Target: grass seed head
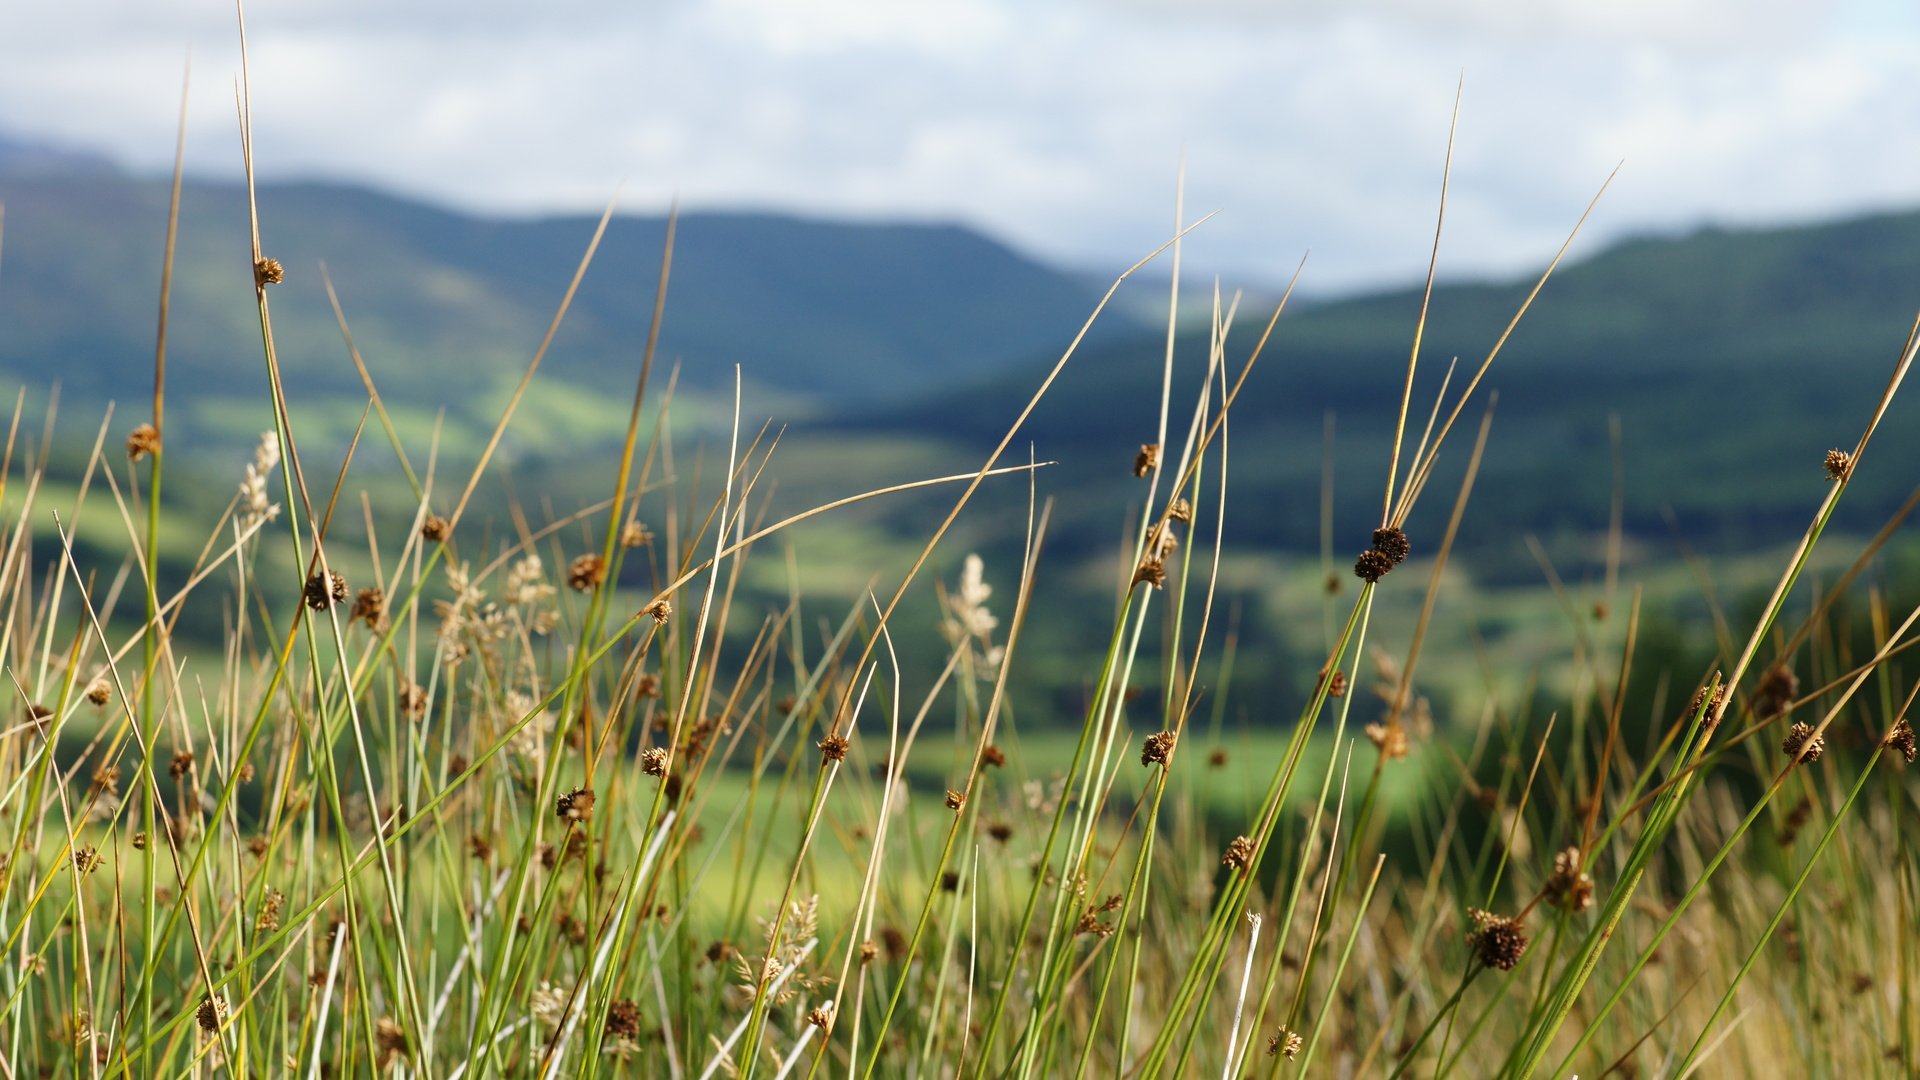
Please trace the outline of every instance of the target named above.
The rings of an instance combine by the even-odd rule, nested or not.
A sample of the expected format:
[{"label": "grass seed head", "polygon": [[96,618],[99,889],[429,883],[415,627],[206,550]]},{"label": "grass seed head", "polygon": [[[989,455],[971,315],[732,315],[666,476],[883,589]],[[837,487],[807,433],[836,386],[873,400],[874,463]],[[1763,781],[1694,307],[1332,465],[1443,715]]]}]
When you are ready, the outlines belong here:
[{"label": "grass seed head", "polygon": [[1906,763],[1911,764],[1915,762],[1917,748],[1915,731],[1908,720],[1901,718],[1886,737],[1884,744],[1887,748],[1897,751],[1902,755]]},{"label": "grass seed head", "polygon": [[831,1033],[835,1015],[833,1005],[830,1001],[809,1011],[805,1018],[806,1022],[810,1025],[820,1029],[824,1035]]},{"label": "grass seed head", "polygon": [[1410,553],[1410,543],[1404,531],[1396,527],[1389,526],[1374,530],[1372,537],[1372,549],[1387,557],[1396,566],[1404,561]]},{"label": "grass seed head", "polygon": [[1221,860],[1222,865],[1245,871],[1250,869],[1254,854],[1254,845],[1248,836],[1242,835],[1234,838],[1227,846]]},{"label": "grass seed head", "polygon": [[638,1038],[641,1033],[641,1011],[635,1000],[624,999],[615,999],[610,1005],[605,1026],[605,1034],[611,1038]]},{"label": "grass seed head", "polygon": [[1141,561],[1132,578],[1132,585],[1137,586],[1143,582],[1156,589],[1164,588],[1165,570],[1163,561],[1158,556],[1150,555]]},{"label": "grass seed head", "polygon": [[1594,883],[1592,877],[1581,870],[1581,852],[1577,846],[1570,846],[1555,855],[1553,872],[1543,887],[1548,902],[1572,912],[1581,912],[1592,906],[1594,895]]},{"label": "grass seed head", "polygon": [[1304,1038],[1300,1033],[1282,1026],[1268,1039],[1268,1056],[1284,1055],[1288,1060],[1294,1060],[1304,1047]]},{"label": "grass seed head", "polygon": [[958,811],[964,807],[967,797],[965,793],[954,790],[947,790],[945,798],[945,804],[948,809]]},{"label": "grass seed head", "polygon": [[1166,765],[1176,741],[1176,735],[1171,731],[1163,731],[1146,737],[1141,754],[1141,766],[1149,766],[1156,763]]},{"label": "grass seed head", "polygon": [[670,602],[664,598],[654,600],[644,609],[642,613],[651,617],[656,624],[665,625],[672,616],[673,608]]},{"label": "grass seed head", "polygon": [[650,529],[645,525],[638,522],[628,522],[623,527],[619,536],[620,546],[627,549],[637,548],[651,543],[653,535]]},{"label": "grass seed head", "polygon": [[830,734],[816,744],[822,753],[823,762],[839,762],[844,760],[849,747],[849,742],[844,736]]},{"label": "grass seed head", "polygon": [[429,514],[424,520],[421,526],[421,535],[424,540],[434,543],[444,542],[450,535],[451,525],[448,520],[437,515]]},{"label": "grass seed head", "polygon": [[1141,445],[1134,461],[1133,468],[1134,475],[1138,478],[1145,478],[1158,468],[1161,455],[1161,447],[1159,443],[1150,443]]},{"label": "grass seed head", "polygon": [[596,799],[594,790],[586,788],[580,788],[569,791],[558,798],[556,805],[556,816],[570,822],[584,822],[590,820]]},{"label": "grass seed head", "polygon": [[1184,498],[1176,498],[1170,503],[1167,514],[1170,520],[1183,523],[1191,523],[1193,516],[1193,510],[1189,501]]},{"label": "grass seed head", "polygon": [[1004,767],[1007,760],[1005,752],[996,745],[989,744],[981,750],[981,761],[983,765],[995,767]]},{"label": "grass seed head", "polygon": [[1476,927],[1468,934],[1467,941],[1475,956],[1483,965],[1509,972],[1517,965],[1528,945],[1528,937],[1520,920],[1477,909],[1469,909],[1469,915]]},{"label": "grass seed head", "polygon": [[175,779],[180,779],[185,777],[192,771],[195,760],[195,754],[190,750],[180,750],[175,753],[169,767],[169,776]]},{"label": "grass seed head", "polygon": [[203,999],[196,1011],[196,1019],[201,1029],[209,1034],[217,1032],[228,1013],[229,1007],[224,997],[214,995]]},{"label": "grass seed head", "polygon": [[152,454],[157,453],[161,447],[161,435],[152,423],[142,423],[135,427],[129,434],[126,441],[126,451],[130,462],[137,462]]},{"label": "grass seed head", "polygon": [[112,693],[112,686],[103,678],[97,678],[90,683],[85,692],[85,696],[90,703],[97,707],[106,705],[111,699]]},{"label": "grass seed head", "polygon": [[305,602],[314,611],[324,611],[348,598],[348,586],[345,577],[338,571],[328,570],[315,572],[308,578],[304,591]]},{"label": "grass seed head", "polygon": [[1214,748],[1208,756],[1208,765],[1215,770],[1223,768],[1228,764],[1229,756],[1225,748]]},{"label": "grass seed head", "polygon": [[1357,557],[1354,568],[1355,575],[1368,583],[1375,583],[1392,570],[1394,563],[1389,556],[1374,548],[1368,548]]},{"label": "grass seed head", "polygon": [[1816,733],[1815,728],[1803,722],[1796,722],[1790,727],[1782,745],[1782,750],[1797,762],[1811,763],[1819,760],[1825,749],[1824,736]]},{"label": "grass seed head", "polygon": [[277,258],[261,257],[255,261],[254,272],[257,287],[263,288],[268,285],[275,285],[285,282],[285,272],[282,264]]},{"label": "grass seed head", "polygon": [[661,777],[667,776],[670,757],[668,749],[661,747],[652,747],[643,752],[641,756],[643,770],[646,775]]},{"label": "grass seed head", "polygon": [[362,588],[356,593],[351,614],[353,620],[365,623],[370,630],[378,631],[384,625],[386,613],[386,598],[383,590],[377,587]]},{"label": "grass seed head", "polygon": [[1848,478],[1853,466],[1853,459],[1850,453],[1836,448],[1828,451],[1823,462],[1827,477],[1831,481],[1843,481]]},{"label": "grass seed head", "polygon": [[567,579],[569,587],[578,592],[589,592],[604,582],[606,578],[606,563],[602,556],[595,554],[584,554],[573,560],[569,568]]},{"label": "grass seed head", "polygon": [[1364,729],[1365,735],[1377,748],[1382,758],[1389,760],[1398,760],[1406,757],[1410,751],[1410,742],[1404,725],[1397,723],[1388,724],[1375,722],[1367,724]]}]

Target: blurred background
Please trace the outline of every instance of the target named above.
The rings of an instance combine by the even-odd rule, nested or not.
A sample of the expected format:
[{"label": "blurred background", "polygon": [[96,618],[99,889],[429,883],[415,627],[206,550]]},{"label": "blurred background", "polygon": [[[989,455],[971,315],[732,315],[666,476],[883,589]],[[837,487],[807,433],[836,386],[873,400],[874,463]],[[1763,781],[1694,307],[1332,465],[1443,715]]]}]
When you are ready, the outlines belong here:
[{"label": "blurred background", "polygon": [[[604,205],[620,210],[482,495],[490,514],[559,515],[605,495],[647,329],[669,201],[682,207],[656,390],[676,371],[673,430],[683,513],[712,498],[739,369],[744,427],[783,432],[762,492],[774,514],[883,484],[976,468],[1120,270],[1208,211],[1182,247],[1172,403],[1178,430],[1203,384],[1214,289],[1237,307],[1224,354],[1237,370],[1303,255],[1299,292],[1232,414],[1221,610],[1261,710],[1310,689],[1326,643],[1328,599],[1374,527],[1429,252],[1456,89],[1464,87],[1433,310],[1413,399],[1417,426],[1453,360],[1477,367],[1608,174],[1620,173],[1487,379],[1500,404],[1447,589],[1432,692],[1441,704],[1556,675],[1541,666],[1645,585],[1650,629],[1683,668],[1712,652],[1712,605],[1739,610],[1823,497],[1822,455],[1859,437],[1920,304],[1920,12],[1901,2],[1270,2],[883,3],[666,0],[648,4],[260,0],[247,9],[263,249],[287,267],[273,310],[307,477],[332,477],[367,401],[323,285],[328,277],[413,461],[462,480],[535,349]],[[0,391],[23,392],[35,434],[58,387],[53,503],[73,495],[102,422],[110,450],[149,412],[157,287],[180,92],[191,68],[167,434],[170,519],[202,532],[227,502],[269,416],[253,304],[235,106],[240,68],[234,10],[215,0],[81,1],[0,9]],[[1088,678],[1081,641],[1103,639],[1145,489],[1130,464],[1157,428],[1173,262],[1164,256],[1128,282],[1014,447],[1050,464],[1037,483],[1055,510],[1024,684],[1042,700],[1073,701]],[[854,602],[869,586],[890,593],[952,495],[940,492],[863,505],[791,533],[750,584],[775,603],[796,573],[807,591]],[[987,488],[932,565],[949,582],[973,550],[1010,606],[1029,492],[1018,480]],[[1903,505],[1920,445],[1911,408],[1897,404],[1835,526],[1864,539]],[[1409,525],[1416,557],[1381,602],[1415,609],[1471,440],[1461,431]],[[354,481],[384,513],[407,514],[416,502],[383,438],[357,451]],[[82,540],[106,560],[125,536],[104,520]],[[1875,573],[1899,580],[1916,561],[1897,543]],[[1403,643],[1412,618],[1383,618],[1388,649]],[[932,594],[911,633],[936,635]],[[586,547],[575,529],[554,556]]]}]

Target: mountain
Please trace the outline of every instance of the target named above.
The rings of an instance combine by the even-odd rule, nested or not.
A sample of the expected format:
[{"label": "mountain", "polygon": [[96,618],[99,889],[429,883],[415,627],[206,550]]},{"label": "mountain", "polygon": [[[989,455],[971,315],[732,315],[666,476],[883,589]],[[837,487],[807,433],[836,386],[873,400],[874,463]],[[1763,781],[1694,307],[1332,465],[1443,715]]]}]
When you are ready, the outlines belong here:
[{"label": "mountain", "polygon": [[[730,395],[735,363],[763,398],[801,415],[823,403],[862,403],[990,372],[1065,344],[1098,297],[1096,289],[965,227],[950,224],[825,222],[764,213],[689,213],[680,218],[658,369],[680,362],[684,388]],[[390,407],[421,422],[443,405],[485,427],[532,355],[594,230],[592,217],[493,220],[340,184],[286,183],[259,187],[263,251],[286,265],[287,281],[270,292],[279,353],[291,397],[300,403],[337,402],[350,424],[364,395],[345,350],[323,287],[323,264]],[[58,378],[69,401],[139,403],[150,387],[158,278],[166,219],[167,185],[16,140],[0,142],[0,202],[5,209],[0,268],[0,371],[33,386]],[[181,405],[238,439],[260,425],[227,419],[237,406],[256,411],[266,392],[251,291],[245,190],[233,184],[191,179],[184,189],[170,334],[169,383]],[[664,218],[624,215],[614,218],[543,369],[539,393],[624,411],[647,335],[666,225]],[[1110,332],[1140,328],[1121,317]]]},{"label": "mountain", "polygon": [[[1692,539],[1743,545],[1797,535],[1823,493],[1825,450],[1853,446],[1886,384],[1920,303],[1920,215],[1906,212],[1783,229],[1702,229],[1685,236],[1631,240],[1559,269],[1504,347],[1458,427],[1415,523],[1425,538],[1439,534],[1489,389],[1500,394],[1489,447],[1462,542],[1513,549],[1525,531],[1583,533],[1606,527],[1613,483],[1610,417],[1620,418],[1628,530],[1665,541],[1672,522]],[[1377,516],[1421,293],[1399,290],[1298,308],[1283,316],[1231,417],[1232,514],[1243,540],[1312,550],[1318,544],[1322,449],[1328,416],[1335,426],[1336,547],[1359,549]],[[1061,462],[1049,476],[1069,522],[1077,504],[1096,515],[1139,488],[1127,465],[1157,428],[1164,335],[1147,332],[1131,342],[1094,345],[1074,361],[1028,424],[1041,457]],[[1450,358],[1459,360],[1448,409],[1532,288],[1529,280],[1438,286],[1434,292],[1407,440],[1418,438]],[[997,437],[1040,380],[1038,364],[876,413],[844,414],[836,426],[849,432],[915,431],[974,446]],[[1920,432],[1911,386],[1880,429],[1843,510],[1842,523],[1874,528],[1920,480]],[[1187,332],[1176,346],[1175,426],[1190,408],[1207,351],[1204,337]],[[1269,312],[1242,312],[1228,340],[1229,363],[1243,365]],[[1517,575],[1537,573],[1522,550]]]}]

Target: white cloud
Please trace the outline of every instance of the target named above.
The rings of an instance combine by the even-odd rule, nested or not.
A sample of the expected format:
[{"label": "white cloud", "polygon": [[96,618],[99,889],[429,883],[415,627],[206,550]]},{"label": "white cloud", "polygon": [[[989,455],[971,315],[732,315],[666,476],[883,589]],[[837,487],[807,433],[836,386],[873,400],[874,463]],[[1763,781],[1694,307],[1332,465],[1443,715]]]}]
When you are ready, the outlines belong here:
[{"label": "white cloud", "polygon": [[[1047,6],[976,0],[935,5],[904,0],[675,0],[632,8],[586,2],[259,0],[249,8],[258,157],[264,174],[350,177],[499,212],[597,208],[624,180],[630,206],[653,208],[677,192],[689,206],[753,204],[836,214],[960,217],[1053,257],[1116,264],[1155,246],[1169,229],[1175,170],[1184,153],[1190,211],[1227,211],[1193,240],[1194,262],[1279,278],[1311,246],[1310,280],[1323,289],[1417,274],[1425,259],[1455,78],[1465,73],[1466,93],[1443,267],[1470,273],[1519,269],[1548,255],[1615,162],[1628,164],[1594,222],[1597,236],[1712,219],[1768,220],[1911,202],[1920,191],[1920,101],[1908,83],[1920,60],[1920,28],[1895,5],[1859,2],[1828,8],[1779,0],[1621,1],[1389,0],[1361,6],[1313,0],[1075,0]],[[96,143],[150,169],[169,161],[181,63],[191,46],[195,71],[190,160],[203,170],[231,171],[236,161],[231,83],[238,66],[231,8],[219,0],[73,1],[0,9],[0,129]]]}]

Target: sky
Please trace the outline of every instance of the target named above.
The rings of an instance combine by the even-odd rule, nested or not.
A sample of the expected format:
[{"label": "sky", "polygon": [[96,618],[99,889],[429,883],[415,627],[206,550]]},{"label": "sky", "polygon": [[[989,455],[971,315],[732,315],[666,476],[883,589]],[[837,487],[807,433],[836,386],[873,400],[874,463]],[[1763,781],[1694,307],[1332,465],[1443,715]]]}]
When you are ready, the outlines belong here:
[{"label": "sky", "polygon": [[[1464,85],[1440,271],[1453,279],[1517,273],[1545,262],[1615,165],[1623,165],[1576,250],[1591,251],[1614,237],[1716,224],[1794,222],[1920,204],[1920,7],[1905,0],[1375,0],[950,0],[664,0],[626,4],[595,0],[255,0],[247,6],[256,160],[263,178],[318,177],[356,181],[485,213],[596,212],[616,193],[633,212],[659,212],[676,194],[686,207],[783,209],[817,216],[962,220],[1049,261],[1111,270],[1147,253],[1172,233],[1183,170],[1185,218],[1221,212],[1189,238],[1188,263],[1256,286],[1282,280],[1309,249],[1306,287],[1328,293],[1416,279],[1427,263],[1456,85]],[[67,0],[0,6],[0,131],[104,151],[141,170],[169,166],[183,75],[191,57],[188,167],[205,175],[237,171],[235,11],[224,0]]]}]

